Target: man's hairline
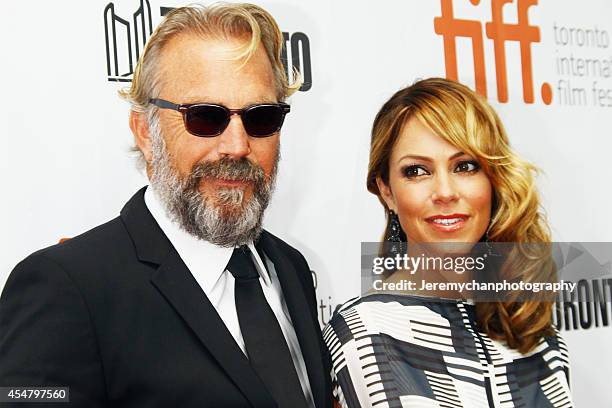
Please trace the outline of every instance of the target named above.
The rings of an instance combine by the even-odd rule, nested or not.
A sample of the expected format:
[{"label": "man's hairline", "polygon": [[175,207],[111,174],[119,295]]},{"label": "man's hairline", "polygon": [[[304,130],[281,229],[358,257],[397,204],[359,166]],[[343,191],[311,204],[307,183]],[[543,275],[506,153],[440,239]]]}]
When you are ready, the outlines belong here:
[{"label": "man's hairline", "polygon": [[[210,40],[215,41],[220,41],[243,40],[243,44],[248,42],[250,33],[246,31],[241,34],[229,34],[220,32],[213,34],[206,34],[198,33],[191,29],[183,32],[178,32],[169,37],[162,46],[158,50],[157,60],[152,72],[154,85],[151,94],[151,98],[158,98],[165,83],[163,72],[160,67],[164,65],[160,62],[163,60],[168,48],[181,37],[193,37],[199,40],[204,41]],[[274,62],[270,58],[261,37],[257,43],[257,47],[252,54],[244,56],[244,60],[241,67],[247,64],[251,58],[253,58],[256,52],[262,47],[270,68],[271,74],[272,86],[276,99],[282,99],[278,97],[282,90],[277,89],[276,78],[274,68]],[[236,53],[239,54],[240,48],[236,48]],[[236,57],[235,61],[240,60]],[[135,106],[132,103],[132,108]]]}]

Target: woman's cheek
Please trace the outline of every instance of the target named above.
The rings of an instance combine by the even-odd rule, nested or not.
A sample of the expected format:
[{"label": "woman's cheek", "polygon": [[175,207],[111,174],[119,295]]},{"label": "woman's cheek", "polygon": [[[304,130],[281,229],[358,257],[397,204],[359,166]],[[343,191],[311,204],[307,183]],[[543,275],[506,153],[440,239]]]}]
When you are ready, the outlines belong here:
[{"label": "woman's cheek", "polygon": [[490,212],[492,193],[491,185],[487,177],[483,174],[477,177],[470,183],[466,183],[464,196],[472,206],[481,211],[486,211]]},{"label": "woman's cheek", "polygon": [[422,217],[427,213],[428,203],[428,197],[430,196],[423,184],[410,184],[406,183],[400,188],[396,197],[396,201],[399,214],[403,220],[414,220]]}]

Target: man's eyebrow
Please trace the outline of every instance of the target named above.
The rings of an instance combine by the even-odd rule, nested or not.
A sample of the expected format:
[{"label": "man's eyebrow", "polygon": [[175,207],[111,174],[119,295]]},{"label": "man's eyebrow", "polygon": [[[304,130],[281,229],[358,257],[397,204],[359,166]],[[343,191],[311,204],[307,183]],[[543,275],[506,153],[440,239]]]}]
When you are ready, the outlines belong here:
[{"label": "man's eyebrow", "polygon": [[[432,162],[434,160],[433,159],[427,156],[419,155],[408,154],[398,158],[397,162],[403,161],[402,160],[407,158],[419,160],[428,162]],[[453,154],[450,158],[449,156],[449,160],[452,160],[465,154],[464,152],[460,151]]]},{"label": "man's eyebrow", "polygon": [[[207,103],[221,105],[231,108],[220,101],[218,97],[206,96],[202,96],[194,97],[188,96],[181,99],[180,104],[188,104]],[[242,106],[247,106],[255,104],[268,103],[277,103],[276,98],[259,97],[259,98],[250,99],[249,101]]]}]

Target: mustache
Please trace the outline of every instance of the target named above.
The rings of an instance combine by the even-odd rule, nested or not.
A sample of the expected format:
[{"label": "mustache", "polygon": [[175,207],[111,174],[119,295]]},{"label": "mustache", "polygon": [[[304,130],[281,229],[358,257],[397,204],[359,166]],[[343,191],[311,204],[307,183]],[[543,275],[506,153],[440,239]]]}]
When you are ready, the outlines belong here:
[{"label": "mustache", "polygon": [[235,181],[241,181],[252,182],[257,184],[265,182],[265,174],[262,167],[252,162],[248,159],[244,157],[237,159],[231,159],[226,156],[216,161],[209,161],[198,163],[193,166],[190,177],[191,181],[198,183],[201,179],[212,178],[217,178]]}]

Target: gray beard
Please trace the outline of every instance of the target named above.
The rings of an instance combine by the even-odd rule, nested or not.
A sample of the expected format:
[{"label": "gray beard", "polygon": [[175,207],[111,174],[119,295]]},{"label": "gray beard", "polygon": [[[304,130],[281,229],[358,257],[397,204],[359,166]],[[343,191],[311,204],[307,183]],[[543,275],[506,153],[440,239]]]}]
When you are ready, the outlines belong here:
[{"label": "gray beard", "polygon": [[[223,158],[217,161],[197,163],[187,177],[183,180],[173,165],[169,156],[164,139],[161,134],[157,117],[150,120],[150,133],[152,141],[152,160],[150,164],[150,182],[155,194],[162,203],[169,218],[190,234],[198,238],[222,247],[234,247],[256,241],[261,232],[264,211],[268,205],[275,183],[278,162],[280,158],[280,149],[277,149],[277,155],[269,178],[267,181],[263,169],[258,165],[245,158],[237,159]],[[246,181],[253,185],[253,194],[247,202],[243,202],[245,190],[239,188],[217,188],[211,198],[200,191],[201,182],[215,178]]]}]

